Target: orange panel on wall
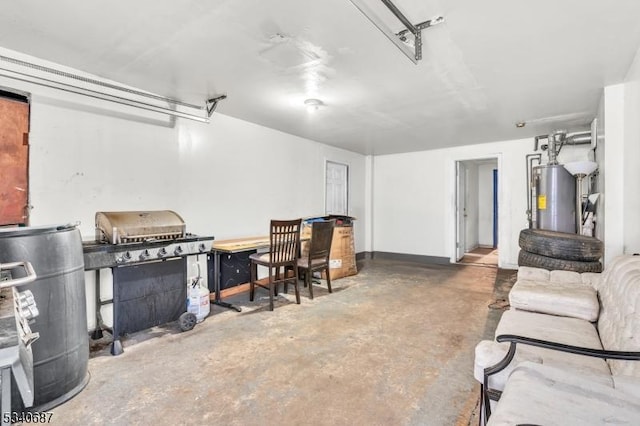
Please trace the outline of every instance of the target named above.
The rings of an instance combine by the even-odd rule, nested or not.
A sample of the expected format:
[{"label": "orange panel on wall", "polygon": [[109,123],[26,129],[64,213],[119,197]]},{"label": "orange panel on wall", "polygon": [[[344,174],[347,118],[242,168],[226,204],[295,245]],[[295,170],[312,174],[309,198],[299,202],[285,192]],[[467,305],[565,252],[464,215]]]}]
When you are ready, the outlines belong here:
[{"label": "orange panel on wall", "polygon": [[16,100],[0,98],[0,225],[27,224],[28,207],[28,127],[29,107],[28,103]]}]

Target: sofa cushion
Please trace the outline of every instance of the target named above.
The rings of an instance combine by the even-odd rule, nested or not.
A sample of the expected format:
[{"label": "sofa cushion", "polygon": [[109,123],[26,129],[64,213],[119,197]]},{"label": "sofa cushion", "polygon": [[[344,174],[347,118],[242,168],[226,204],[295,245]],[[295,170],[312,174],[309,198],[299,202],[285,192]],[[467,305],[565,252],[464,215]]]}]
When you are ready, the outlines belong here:
[{"label": "sofa cushion", "polygon": [[599,287],[601,281],[602,275],[602,273],[588,273],[586,272],[581,274],[581,278],[583,283],[589,285],[595,289],[597,290]]},{"label": "sofa cushion", "polygon": [[640,381],[637,377],[631,376],[613,376],[614,386],[615,388],[635,397],[640,402]]},{"label": "sofa cushion", "polygon": [[574,271],[556,270],[551,270],[549,276],[549,281],[552,282],[565,283],[569,283],[582,284],[582,279],[580,273]]},{"label": "sofa cushion", "polygon": [[548,281],[549,277],[550,271],[545,269],[525,266],[519,266],[517,274],[517,280],[524,279],[544,281]]},{"label": "sofa cushion", "polygon": [[487,426],[526,424],[551,425],[602,425],[606,424],[625,425],[640,425],[640,401],[637,397],[602,382],[603,377],[598,375],[583,376],[572,374],[569,370],[531,363],[523,363],[514,370],[509,379],[500,400],[488,421]]},{"label": "sofa cushion", "polygon": [[[598,329],[603,347],[608,350],[631,351],[640,351],[640,256],[618,256],[607,267],[598,288],[601,304],[601,310],[598,322]],[[640,362],[611,360],[609,364],[614,375],[626,375],[640,377]]]},{"label": "sofa cushion", "polygon": [[595,322],[598,318],[600,307],[596,287],[600,280],[600,273],[579,273],[572,271],[555,270],[549,271],[544,269],[522,266],[518,270],[517,280],[509,295],[510,305],[517,309],[563,316],[568,316]]},{"label": "sofa cushion", "polygon": [[[555,315],[568,316],[593,322],[598,319],[600,307],[596,290],[589,285],[582,282],[579,273],[577,280],[543,281],[536,281],[525,279],[518,279],[509,294],[510,306],[518,309]],[[569,271],[552,271],[556,272],[571,272]]]},{"label": "sofa cushion", "polygon": [[551,281],[558,282],[569,282],[580,283],[584,281],[583,276],[587,275],[588,277],[587,283],[594,277],[598,277],[601,273],[579,273],[574,271],[556,270],[548,270],[540,268],[525,266],[519,266],[517,276],[517,280]]},{"label": "sofa cushion", "polygon": [[[517,335],[571,345],[597,349],[602,349],[595,325],[585,320],[516,310],[509,310],[504,312],[496,330],[495,336],[506,334]],[[583,356],[520,344],[518,344],[515,358],[507,368],[489,378],[489,386],[498,390],[502,389],[510,371],[523,361],[532,361],[548,365],[562,366],[570,369],[579,374],[600,374],[610,378],[610,372],[607,362],[599,358]],[[476,346],[474,366],[474,377],[482,383],[484,369],[495,364],[507,354],[509,344],[492,341],[482,341]]]},{"label": "sofa cushion", "polygon": [[557,316],[511,309],[504,312],[495,332],[495,336],[506,334],[511,334],[550,341],[571,345],[579,346],[598,349],[602,349],[596,326],[588,321],[575,318]]}]

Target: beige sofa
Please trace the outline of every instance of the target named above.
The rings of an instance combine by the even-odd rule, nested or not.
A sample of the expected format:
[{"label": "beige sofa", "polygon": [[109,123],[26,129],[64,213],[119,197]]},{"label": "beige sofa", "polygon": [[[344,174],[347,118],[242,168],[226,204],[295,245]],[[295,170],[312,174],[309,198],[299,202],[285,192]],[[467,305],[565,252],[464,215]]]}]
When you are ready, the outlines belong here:
[{"label": "beige sofa", "polygon": [[[619,401],[640,400],[640,363],[633,360],[640,360],[640,256],[621,256],[610,263],[602,274],[579,275],[548,273],[525,269],[519,273],[518,284],[525,282],[522,293],[510,299],[518,309],[513,308],[503,314],[496,330],[494,341],[481,341],[476,348],[474,375],[481,384],[485,414],[489,415],[492,408],[497,412],[489,420],[489,424],[542,423],[533,415],[547,412],[542,424],[585,424],[577,417],[572,418],[571,414],[555,419],[553,409],[564,400],[575,402],[576,413],[586,414],[598,425],[598,415],[607,412],[593,402],[611,400],[610,410],[621,415],[620,424],[640,424],[640,404],[631,405]],[[576,387],[597,389],[596,393],[582,395],[575,391]],[[569,296],[572,292],[577,295],[573,305]],[[599,303],[594,316],[594,295]],[[616,411],[618,405],[625,409]],[[497,406],[493,401],[499,398]],[[533,312],[524,309],[542,311]]]}]

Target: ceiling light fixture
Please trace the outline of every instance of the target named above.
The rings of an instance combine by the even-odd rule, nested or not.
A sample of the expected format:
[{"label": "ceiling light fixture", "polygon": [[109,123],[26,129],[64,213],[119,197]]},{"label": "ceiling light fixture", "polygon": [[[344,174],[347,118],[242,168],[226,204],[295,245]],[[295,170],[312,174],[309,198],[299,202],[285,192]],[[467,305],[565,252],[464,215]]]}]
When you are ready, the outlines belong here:
[{"label": "ceiling light fixture", "polygon": [[521,128],[525,127],[526,123],[527,122],[516,122],[515,125],[517,128]]},{"label": "ceiling light fixture", "polygon": [[318,110],[325,105],[321,100],[312,98],[311,99],[307,99],[303,102],[306,107],[307,111],[311,113],[316,111]]},{"label": "ceiling light fixture", "polygon": [[[406,29],[396,33],[388,27],[380,17],[366,4],[365,0],[349,0],[353,5],[366,17],[416,65],[422,58],[422,30],[444,22],[444,17],[440,16],[436,16],[431,19],[414,25],[409,20],[395,5],[391,0],[380,0],[389,10],[403,25]],[[413,43],[409,47],[410,41],[406,36],[410,33],[413,37]]]}]

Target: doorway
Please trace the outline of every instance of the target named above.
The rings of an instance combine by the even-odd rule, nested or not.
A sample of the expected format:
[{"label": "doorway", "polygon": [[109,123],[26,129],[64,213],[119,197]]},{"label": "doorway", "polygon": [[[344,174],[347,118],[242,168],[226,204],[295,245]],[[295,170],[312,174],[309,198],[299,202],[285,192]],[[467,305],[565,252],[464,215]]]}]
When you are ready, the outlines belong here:
[{"label": "doorway", "polygon": [[344,215],[348,215],[349,195],[348,191],[349,185],[349,165],[326,160],[325,170],[325,214]]},{"label": "doorway", "polygon": [[497,158],[483,158],[456,162],[456,257],[456,262],[460,263],[498,266],[498,162]]},{"label": "doorway", "polygon": [[0,90],[0,222],[0,226],[15,225],[27,225],[29,217],[28,196],[29,192],[28,179],[29,145],[28,137],[29,125],[29,105],[27,97],[17,94]]}]

